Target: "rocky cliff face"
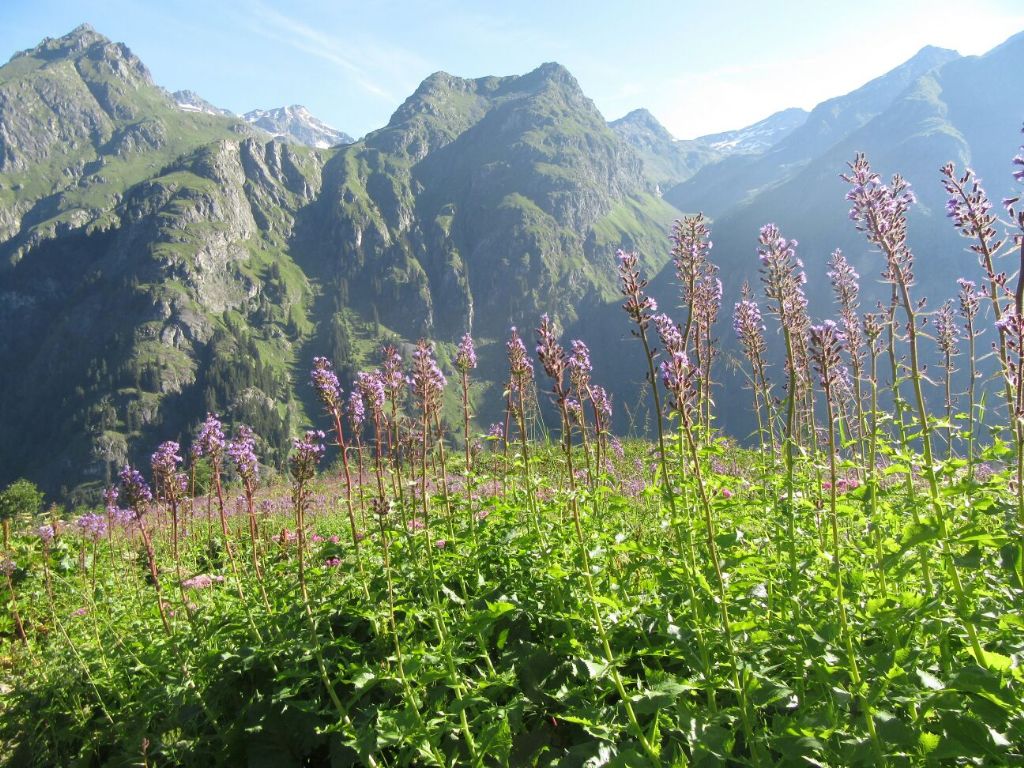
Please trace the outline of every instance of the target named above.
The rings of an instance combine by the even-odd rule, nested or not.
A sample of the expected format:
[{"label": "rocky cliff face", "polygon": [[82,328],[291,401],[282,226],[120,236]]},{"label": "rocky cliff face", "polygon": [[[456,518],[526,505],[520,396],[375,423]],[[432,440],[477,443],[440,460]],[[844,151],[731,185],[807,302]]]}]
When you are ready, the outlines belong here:
[{"label": "rocky cliff face", "polygon": [[[630,199],[658,212],[641,221],[628,213],[636,230],[649,232],[671,214],[653,199],[638,157],[608,129],[598,111],[563,66],[549,64],[521,77],[466,80],[441,73],[430,76],[396,112],[387,126],[341,152],[325,167],[328,242],[340,244],[334,268],[385,321],[406,334],[426,333],[450,338],[469,328],[484,335],[498,336],[510,325],[550,310],[571,318],[583,297],[613,289],[610,270],[613,243],[599,235],[600,224]],[[487,314],[474,313],[474,305],[488,307]]]}]

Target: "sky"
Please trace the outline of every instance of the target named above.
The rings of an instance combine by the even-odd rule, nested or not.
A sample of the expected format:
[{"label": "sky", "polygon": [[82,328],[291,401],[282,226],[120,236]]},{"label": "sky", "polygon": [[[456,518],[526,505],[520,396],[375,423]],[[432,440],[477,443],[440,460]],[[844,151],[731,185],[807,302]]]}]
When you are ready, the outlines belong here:
[{"label": "sky", "polygon": [[571,0],[417,0],[331,0],[1,0],[0,5],[0,61],[49,37],[59,37],[85,21],[113,40],[126,43],[150,69],[156,82],[169,90],[191,89],[216,105],[238,113],[300,103],[332,126],[357,137],[386,124],[392,113],[426,76],[439,69],[463,77],[523,74],[550,60],[566,66],[609,121],[644,106],[679,139],[746,126],[776,111],[793,106],[809,109],[824,99],[843,94],[902,63],[926,44],[955,49],[965,55],[980,55],[1024,28],[1024,2],[1017,0],[859,0],[855,3],[830,0],[657,0],[637,3]]}]

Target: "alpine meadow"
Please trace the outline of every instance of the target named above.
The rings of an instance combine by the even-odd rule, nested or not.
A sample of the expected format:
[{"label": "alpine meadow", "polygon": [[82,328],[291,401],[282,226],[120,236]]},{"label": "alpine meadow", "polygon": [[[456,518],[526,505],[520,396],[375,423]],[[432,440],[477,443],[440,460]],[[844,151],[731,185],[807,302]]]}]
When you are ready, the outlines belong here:
[{"label": "alpine meadow", "polygon": [[[439,71],[426,77],[383,126],[357,139],[298,104],[235,114],[191,90],[166,91],[132,49],[85,25],[11,56],[0,75],[0,766],[378,766],[1024,766],[1024,78],[1024,31],[979,56],[927,45],[898,66],[808,110],[789,106],[745,127],[679,140],[644,107],[609,122],[566,66],[549,61],[522,75],[465,78]],[[279,19],[283,30],[354,77],[365,70],[320,47],[327,35]]]}]

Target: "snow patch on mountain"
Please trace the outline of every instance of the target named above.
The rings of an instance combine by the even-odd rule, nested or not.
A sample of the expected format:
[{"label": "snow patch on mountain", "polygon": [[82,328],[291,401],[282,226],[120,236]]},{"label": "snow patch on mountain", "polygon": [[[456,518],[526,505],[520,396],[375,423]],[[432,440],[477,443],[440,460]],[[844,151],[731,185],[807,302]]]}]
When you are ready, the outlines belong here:
[{"label": "snow patch on mountain", "polygon": [[355,139],[347,134],[332,127],[310,113],[308,109],[300,105],[294,105],[268,110],[253,110],[242,116],[246,121],[276,137],[301,143],[311,147],[324,149],[336,146],[354,143]]}]

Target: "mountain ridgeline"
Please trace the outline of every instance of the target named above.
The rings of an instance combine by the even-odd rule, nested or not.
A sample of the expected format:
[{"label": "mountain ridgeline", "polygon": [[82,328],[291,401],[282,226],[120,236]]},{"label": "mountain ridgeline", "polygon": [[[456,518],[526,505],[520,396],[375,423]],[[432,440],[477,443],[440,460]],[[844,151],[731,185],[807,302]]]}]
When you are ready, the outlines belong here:
[{"label": "mountain ridgeline", "polygon": [[[715,216],[713,258],[722,266],[726,315],[744,277],[756,283],[755,242],[759,226],[774,219],[802,243],[815,311],[829,312],[823,261],[840,244],[871,282],[876,271],[847,218],[839,174],[857,150],[867,150],[880,172],[903,172],[917,186],[923,205],[915,213],[912,236],[928,263],[918,279],[936,300],[953,293],[952,278],[973,264],[945,221],[937,167],[949,160],[973,164],[999,194],[1009,187],[1008,161],[1017,143],[1024,89],[1005,74],[1024,68],[1024,38],[1018,36],[981,58],[928,48],[882,78],[811,110],[785,110],[747,128],[686,141],[676,140],[644,109],[608,124],[565,67],[549,62],[522,76],[463,79],[441,72],[428,76],[385,125],[356,142],[297,107],[236,116],[189,92],[166,93],[129,49],[85,26],[15,56],[0,71],[0,328],[0,485],[25,475],[53,492],[95,492],[125,460],[139,460],[160,439],[187,439],[207,410],[253,426],[263,439],[262,455],[282,461],[289,437],[318,416],[306,380],[313,355],[328,355],[346,379],[374,364],[382,341],[404,346],[422,335],[436,340],[444,366],[460,334],[471,330],[480,344],[479,424],[497,416],[504,373],[502,344],[511,324],[531,329],[544,311],[592,347],[598,378],[616,393],[620,428],[636,422],[643,367],[618,304],[615,249],[637,250],[665,309],[679,304],[668,255],[667,228],[684,211],[704,210]],[[742,436],[748,427],[739,408],[726,410],[722,426]],[[740,379],[723,377],[720,398],[746,400]]]},{"label": "mountain ridgeline", "polygon": [[374,362],[380,342],[430,336],[444,344],[470,329],[486,343],[503,338],[510,324],[531,325],[544,310],[571,324],[583,309],[615,298],[613,255],[618,247],[643,249],[652,272],[664,263],[663,235],[676,211],[655,196],[637,154],[615,135],[566,69],[551,63],[521,77],[463,80],[440,72],[427,78],[384,128],[347,147],[318,150],[275,140],[244,120],[197,107],[185,108],[153,82],[145,66],[127,49],[85,26],[13,57],[0,71],[0,325],[9,331],[0,338],[0,483],[25,475],[53,490],[98,487],[127,459],[138,459],[155,440],[187,435],[208,409],[255,426],[269,459],[282,459],[290,436],[317,414],[308,401],[307,365],[314,354],[329,354],[346,376]]}]

